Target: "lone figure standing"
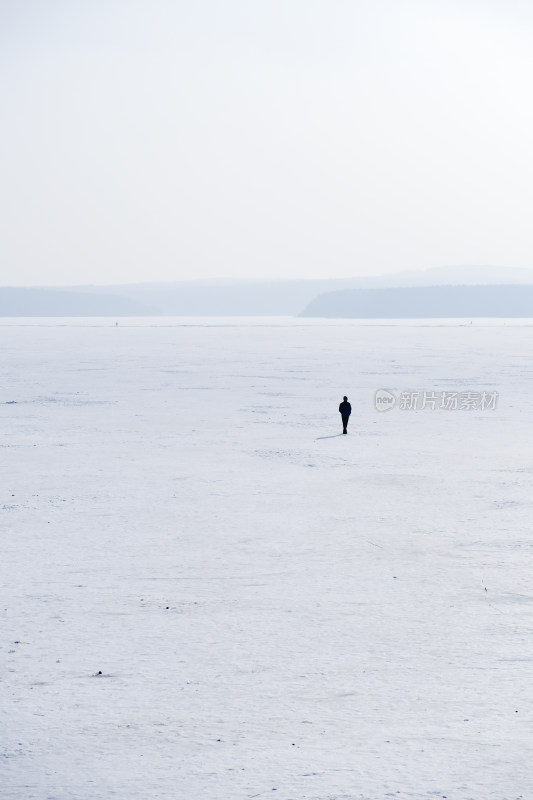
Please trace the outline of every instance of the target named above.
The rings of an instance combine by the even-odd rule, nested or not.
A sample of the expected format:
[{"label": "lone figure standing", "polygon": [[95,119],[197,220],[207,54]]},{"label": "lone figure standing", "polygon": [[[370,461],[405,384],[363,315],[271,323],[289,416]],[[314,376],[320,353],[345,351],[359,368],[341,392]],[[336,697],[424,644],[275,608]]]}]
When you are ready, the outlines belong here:
[{"label": "lone figure standing", "polygon": [[343,434],[347,434],[347,428],[351,411],[351,405],[348,401],[348,399],[345,395],[342,402],[339,407],[339,411],[341,414],[343,426]]}]

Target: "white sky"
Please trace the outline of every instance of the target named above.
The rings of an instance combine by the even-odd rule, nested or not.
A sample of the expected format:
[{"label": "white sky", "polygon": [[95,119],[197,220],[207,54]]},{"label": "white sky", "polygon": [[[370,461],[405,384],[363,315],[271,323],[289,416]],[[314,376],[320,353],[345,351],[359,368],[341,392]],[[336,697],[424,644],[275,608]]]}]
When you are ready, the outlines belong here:
[{"label": "white sky", "polygon": [[0,0],[0,285],[107,283],[217,277],[346,277],[449,264],[493,264],[532,267],[533,4],[526,0],[128,0]]}]

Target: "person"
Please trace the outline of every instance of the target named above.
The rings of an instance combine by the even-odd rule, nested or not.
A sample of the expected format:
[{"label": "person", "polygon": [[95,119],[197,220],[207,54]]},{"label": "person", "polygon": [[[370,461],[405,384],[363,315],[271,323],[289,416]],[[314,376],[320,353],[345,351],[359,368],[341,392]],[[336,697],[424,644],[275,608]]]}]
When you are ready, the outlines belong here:
[{"label": "person", "polygon": [[341,414],[343,426],[343,434],[347,434],[347,428],[349,419],[351,412],[351,405],[348,401],[348,399],[345,395],[342,402],[339,407],[339,411]]}]

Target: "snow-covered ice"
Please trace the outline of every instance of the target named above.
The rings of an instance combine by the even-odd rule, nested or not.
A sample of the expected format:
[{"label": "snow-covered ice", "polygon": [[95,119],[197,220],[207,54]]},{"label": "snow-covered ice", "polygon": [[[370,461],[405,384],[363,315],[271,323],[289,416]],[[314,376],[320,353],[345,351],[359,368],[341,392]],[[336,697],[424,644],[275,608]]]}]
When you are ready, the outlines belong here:
[{"label": "snow-covered ice", "polygon": [[[532,324],[527,321],[384,322],[293,320],[104,320],[1,320],[2,353],[0,466],[2,535],[0,797],[4,800],[235,800],[275,797],[279,800],[435,800],[528,800],[533,797],[533,540],[531,528],[533,391]],[[382,388],[392,391],[499,391],[496,410],[374,410],[374,392]],[[337,407],[345,393],[354,406],[348,436],[342,436]]]}]

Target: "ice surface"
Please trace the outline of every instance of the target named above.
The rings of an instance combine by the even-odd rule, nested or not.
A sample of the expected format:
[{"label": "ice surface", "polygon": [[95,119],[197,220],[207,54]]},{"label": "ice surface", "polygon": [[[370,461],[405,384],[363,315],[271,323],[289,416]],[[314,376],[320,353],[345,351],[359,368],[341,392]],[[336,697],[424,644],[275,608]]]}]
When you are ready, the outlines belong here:
[{"label": "ice surface", "polygon": [[[527,322],[384,322],[293,320],[96,320],[2,320],[1,443],[2,533],[0,797],[4,800],[221,800],[275,797],[279,800],[380,800],[387,797],[514,800],[533,797],[533,676],[532,399],[531,324]],[[495,411],[374,411],[374,391],[489,390],[501,393]],[[339,402],[345,393],[354,407],[348,436],[340,436]]]}]

